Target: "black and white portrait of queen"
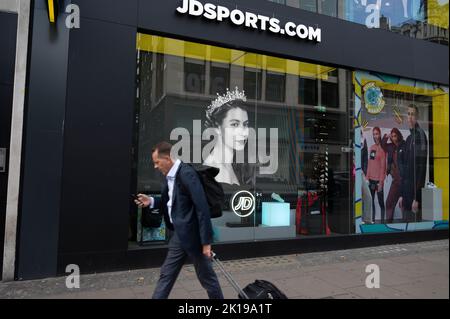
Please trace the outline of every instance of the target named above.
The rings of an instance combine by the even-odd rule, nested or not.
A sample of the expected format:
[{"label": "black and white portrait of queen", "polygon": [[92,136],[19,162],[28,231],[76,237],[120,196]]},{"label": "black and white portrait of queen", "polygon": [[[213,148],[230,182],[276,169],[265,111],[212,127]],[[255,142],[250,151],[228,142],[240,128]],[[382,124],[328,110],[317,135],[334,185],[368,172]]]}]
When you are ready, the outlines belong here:
[{"label": "black and white portrait of queen", "polygon": [[216,167],[221,170],[215,179],[220,183],[235,185],[244,185],[253,184],[254,176],[254,165],[248,164],[248,156],[247,152],[250,133],[248,109],[245,105],[246,99],[245,93],[236,87],[234,91],[227,90],[226,94],[217,96],[206,109],[206,115],[205,128],[214,130],[214,134],[217,138],[215,143],[210,153],[204,160],[205,165]]}]

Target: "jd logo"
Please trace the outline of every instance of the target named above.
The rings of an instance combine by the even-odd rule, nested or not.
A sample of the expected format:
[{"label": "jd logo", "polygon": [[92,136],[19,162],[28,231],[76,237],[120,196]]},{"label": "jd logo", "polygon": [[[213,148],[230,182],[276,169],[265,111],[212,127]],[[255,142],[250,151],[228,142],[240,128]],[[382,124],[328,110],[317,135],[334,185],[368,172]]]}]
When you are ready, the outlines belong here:
[{"label": "jd logo", "polygon": [[252,214],[255,208],[255,200],[254,195],[247,191],[240,191],[236,193],[235,193],[233,197],[232,196],[231,205],[232,209],[235,214],[240,217],[247,217]]}]

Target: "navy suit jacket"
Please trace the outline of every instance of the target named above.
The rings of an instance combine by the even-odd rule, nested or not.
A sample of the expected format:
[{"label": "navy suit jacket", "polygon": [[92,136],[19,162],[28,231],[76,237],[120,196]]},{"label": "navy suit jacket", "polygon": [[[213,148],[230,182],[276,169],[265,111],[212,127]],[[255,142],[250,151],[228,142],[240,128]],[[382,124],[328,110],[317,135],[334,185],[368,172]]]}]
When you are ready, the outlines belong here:
[{"label": "navy suit jacket", "polygon": [[155,198],[154,208],[158,208],[163,212],[166,225],[170,230],[175,230],[180,240],[183,249],[192,254],[201,254],[203,245],[211,244],[212,240],[212,227],[209,207],[203,187],[197,172],[189,165],[182,162],[176,174],[172,198],[172,207],[171,212],[173,223],[171,223],[168,215],[167,204],[169,198],[167,181],[164,183],[161,198]]}]

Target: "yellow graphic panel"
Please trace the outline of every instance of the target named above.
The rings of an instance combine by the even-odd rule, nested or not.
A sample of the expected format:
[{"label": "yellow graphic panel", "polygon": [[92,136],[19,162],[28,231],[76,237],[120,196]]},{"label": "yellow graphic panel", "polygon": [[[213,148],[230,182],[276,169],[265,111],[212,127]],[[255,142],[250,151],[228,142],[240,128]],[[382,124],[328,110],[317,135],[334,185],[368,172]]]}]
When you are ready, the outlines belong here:
[{"label": "yellow graphic panel", "polygon": [[435,158],[449,157],[449,98],[448,94],[444,94],[439,96],[433,97],[433,128],[434,146],[433,150]]},{"label": "yellow graphic panel", "polygon": [[356,203],[355,204],[355,217],[357,218],[362,216],[362,202],[360,201]]},{"label": "yellow graphic panel", "polygon": [[434,142],[433,146],[434,164],[434,182],[442,191],[443,219],[448,221],[449,205],[449,98],[448,94],[433,97],[433,136]]},{"label": "yellow graphic panel", "polygon": [[435,173],[434,182],[438,187],[438,188],[442,189],[442,202],[443,216],[443,220],[448,220],[449,214],[449,159],[448,158],[444,159],[434,159],[434,171]]}]

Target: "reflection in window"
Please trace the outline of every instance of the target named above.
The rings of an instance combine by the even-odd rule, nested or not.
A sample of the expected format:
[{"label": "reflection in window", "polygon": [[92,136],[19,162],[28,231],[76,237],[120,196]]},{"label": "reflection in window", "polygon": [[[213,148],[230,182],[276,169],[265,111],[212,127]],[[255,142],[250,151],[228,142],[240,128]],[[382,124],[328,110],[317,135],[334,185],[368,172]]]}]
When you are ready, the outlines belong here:
[{"label": "reflection in window", "polygon": [[285,100],[285,74],[281,74],[277,73],[267,72],[266,77],[266,99],[267,101],[278,102],[284,102]]},{"label": "reflection in window", "polygon": [[338,69],[335,68],[328,72],[328,76],[337,77],[338,75]]},{"label": "reflection in window", "polygon": [[330,107],[331,107],[335,108],[339,106],[338,89],[338,84],[336,83],[326,81],[322,81],[321,84],[321,106]]},{"label": "reflection in window", "polygon": [[345,114],[329,113],[314,111],[309,112],[305,112],[304,137],[306,142],[325,143],[345,143],[346,133],[346,129]]},{"label": "reflection in window", "polygon": [[382,1],[379,8],[375,5],[375,1],[364,1],[345,0],[344,9],[344,19],[350,21],[366,25],[369,28],[381,28],[410,37],[421,39],[441,44],[448,45],[448,33],[449,1],[429,0],[414,0]]},{"label": "reflection in window", "polygon": [[262,82],[262,74],[260,70],[256,70],[246,69],[244,72],[244,89],[248,99],[256,99],[260,100],[261,98]]},{"label": "reflection in window", "polygon": [[313,12],[317,12],[317,4],[316,0],[301,0],[300,3],[300,9],[301,9]]},{"label": "reflection in window", "polygon": [[217,93],[221,94],[225,93],[227,88],[229,88],[230,76],[230,70],[229,65],[217,64],[211,64],[210,75],[210,95],[214,95]]},{"label": "reflection in window", "polygon": [[185,91],[193,93],[205,93],[205,65],[203,61],[199,62],[193,62],[186,60],[184,65],[185,71],[184,77],[185,79],[184,84],[185,82]]},{"label": "reflection in window", "polygon": [[139,87],[140,103],[142,108],[147,109],[151,107],[152,86],[152,73],[153,53],[149,52],[141,51],[139,54],[139,58],[138,63],[141,67],[139,71],[142,73],[139,76]]},{"label": "reflection in window", "polygon": [[163,54],[157,54],[156,57],[156,71],[157,77],[162,80],[156,82],[156,100],[158,100],[163,96],[164,92],[164,63],[165,63]]},{"label": "reflection in window", "polygon": [[336,17],[338,16],[337,11],[337,0],[321,0],[319,1],[320,5],[320,9],[319,12],[325,15]]},{"label": "reflection in window", "polygon": [[305,105],[316,106],[318,103],[317,80],[315,79],[301,78],[300,76],[299,81],[299,104]]}]

